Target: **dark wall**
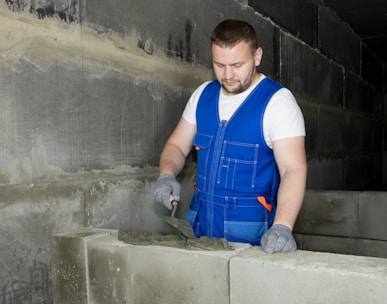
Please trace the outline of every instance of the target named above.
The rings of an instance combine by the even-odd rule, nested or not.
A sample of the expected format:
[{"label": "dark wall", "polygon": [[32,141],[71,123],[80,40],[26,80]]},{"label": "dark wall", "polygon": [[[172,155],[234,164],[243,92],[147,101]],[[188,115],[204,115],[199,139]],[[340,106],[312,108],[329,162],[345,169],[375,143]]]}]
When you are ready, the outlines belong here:
[{"label": "dark wall", "polygon": [[383,190],[383,116],[383,96],[387,81],[383,76],[384,65],[368,49],[351,29],[318,1],[300,0],[282,1],[250,0],[249,4],[272,21],[280,28],[281,35],[277,38],[280,49],[280,62],[279,79],[294,92],[304,112],[307,130],[307,148],[309,169],[308,189]]}]

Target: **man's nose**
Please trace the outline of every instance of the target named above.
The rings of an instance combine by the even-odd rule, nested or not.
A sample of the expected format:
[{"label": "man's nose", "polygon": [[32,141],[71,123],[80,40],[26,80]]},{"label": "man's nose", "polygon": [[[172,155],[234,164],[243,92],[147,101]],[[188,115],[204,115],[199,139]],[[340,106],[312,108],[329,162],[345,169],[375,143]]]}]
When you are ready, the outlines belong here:
[{"label": "man's nose", "polygon": [[226,66],[224,70],[224,78],[227,79],[232,79],[234,74],[233,67],[229,66]]}]

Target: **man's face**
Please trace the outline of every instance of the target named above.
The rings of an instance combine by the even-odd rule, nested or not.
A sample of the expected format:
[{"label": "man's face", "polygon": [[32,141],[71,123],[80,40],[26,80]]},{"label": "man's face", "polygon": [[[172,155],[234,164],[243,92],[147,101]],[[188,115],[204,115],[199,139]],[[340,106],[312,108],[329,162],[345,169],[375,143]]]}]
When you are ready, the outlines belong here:
[{"label": "man's face", "polygon": [[262,49],[258,48],[254,53],[246,42],[242,41],[230,48],[228,47],[221,47],[214,44],[212,45],[213,65],[216,77],[222,86],[224,94],[229,95],[233,95],[241,93],[250,87],[257,76],[256,68],[260,63],[262,56]]}]

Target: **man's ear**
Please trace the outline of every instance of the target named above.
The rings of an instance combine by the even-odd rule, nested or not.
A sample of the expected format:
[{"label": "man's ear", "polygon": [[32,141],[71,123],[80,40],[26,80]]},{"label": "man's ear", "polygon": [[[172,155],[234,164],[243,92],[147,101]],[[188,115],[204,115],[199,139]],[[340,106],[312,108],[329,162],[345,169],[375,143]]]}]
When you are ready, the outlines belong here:
[{"label": "man's ear", "polygon": [[263,54],[263,49],[260,47],[259,46],[255,52],[255,66],[259,66],[260,65]]}]

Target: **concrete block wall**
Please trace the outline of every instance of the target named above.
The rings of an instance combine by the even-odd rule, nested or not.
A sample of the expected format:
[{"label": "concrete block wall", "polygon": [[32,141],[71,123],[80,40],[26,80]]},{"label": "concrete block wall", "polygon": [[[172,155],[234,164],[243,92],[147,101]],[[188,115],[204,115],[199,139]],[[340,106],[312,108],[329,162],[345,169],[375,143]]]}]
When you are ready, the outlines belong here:
[{"label": "concrete block wall", "polygon": [[381,61],[371,53],[356,34],[331,11],[325,7],[323,1],[294,0],[290,1],[250,0],[249,4],[259,12],[270,19],[280,32],[278,40],[280,68],[278,73],[280,81],[294,92],[303,110],[306,121],[307,136],[306,140],[309,168],[308,189],[341,190],[384,190],[383,149],[383,100],[387,81],[383,72],[385,68]]},{"label": "concrete block wall", "polygon": [[132,245],[117,241],[117,231],[100,230],[94,229],[77,231],[56,235],[52,237],[54,302],[58,304],[87,303],[185,303],[241,303],[245,304],[261,302],[270,303],[384,303],[387,293],[385,288],[387,281],[387,260],[385,259],[300,251],[270,255],[263,252],[261,248],[239,243],[229,243],[235,249],[231,251],[220,250],[216,251],[190,250],[156,245]]},{"label": "concrete block wall", "polygon": [[[229,262],[230,258],[249,246],[245,244],[238,244],[235,251],[192,251],[163,246],[150,246],[124,245],[116,239],[110,238],[100,238],[88,243],[87,252],[89,279],[89,303],[105,303],[109,302],[124,303],[229,303]],[[54,297],[55,303],[63,303],[55,297]]]},{"label": "concrete block wall", "polygon": [[[50,239],[53,234],[64,234],[71,236],[68,232],[78,230],[84,227],[103,229],[127,230],[128,229],[165,234],[173,234],[177,232],[161,219],[159,215],[168,215],[169,211],[162,206],[153,202],[151,193],[158,174],[154,171],[145,172],[141,171],[130,175],[100,174],[92,175],[82,180],[69,180],[65,182],[49,182],[8,187],[2,193],[2,202],[0,216],[0,249],[2,261],[0,265],[1,298],[6,303],[17,303],[26,298],[33,304],[44,298],[49,304],[53,297],[51,277],[56,275],[51,268],[51,249]],[[308,190],[294,232],[299,249],[324,252],[387,258],[387,243],[385,213],[386,194],[382,192],[329,191]],[[181,205],[177,213],[177,217],[184,217],[192,194],[192,188],[183,188]],[[82,248],[76,236],[73,245],[66,243],[69,248],[61,258],[82,255],[74,247]],[[188,174],[180,178],[183,185],[187,185],[192,177]],[[85,233],[83,237],[94,238]]]},{"label": "concrete block wall", "polygon": [[190,94],[200,83],[213,78],[209,37],[214,26],[225,18],[242,18],[248,20],[260,31],[267,47],[262,68],[265,73],[272,76],[277,71],[273,36],[278,36],[278,31],[270,22],[255,14],[254,10],[239,1],[197,1],[193,7],[191,1],[131,1],[71,1],[71,6],[66,10],[72,17],[61,20],[54,4],[64,4],[62,0],[33,1],[20,5],[11,1],[0,0],[0,9],[3,25],[1,30],[3,58],[0,65],[0,84],[4,90],[0,102],[4,110],[0,115],[0,126],[5,131],[0,138],[0,184],[6,184],[66,179],[77,173],[131,166],[142,167],[157,166],[160,153],[164,143],[179,119]]},{"label": "concrete block wall", "polygon": [[316,251],[322,251],[336,253],[387,258],[387,223],[385,215],[387,214],[387,207],[386,203],[387,197],[385,192],[332,191],[307,190],[303,205],[295,226],[294,231],[297,242],[300,249]]},{"label": "concrete block wall", "polygon": [[[298,0],[273,2],[268,0],[250,1],[227,0],[197,1],[193,7],[190,1],[149,1],[145,3],[137,1],[78,1],[65,2],[61,0],[19,3],[5,0],[0,2],[0,10],[3,22],[1,34],[4,55],[0,63],[0,83],[3,89],[0,102],[4,111],[0,115],[1,127],[5,131],[0,138],[0,183],[7,184],[65,179],[71,174],[96,170],[107,170],[123,166],[156,166],[163,145],[179,118],[189,95],[198,84],[213,77],[211,63],[209,36],[215,24],[226,18],[239,18],[247,20],[256,28],[264,53],[260,71],[281,82],[293,91],[303,110],[306,120],[308,158],[311,170],[308,179],[308,188],[343,190],[381,190],[383,186],[383,130],[382,113],[384,77],[382,65],[363,45],[357,36],[320,1]],[[328,174],[333,168],[338,175],[333,181]],[[370,73],[366,63],[375,68],[376,73]],[[374,174],[363,174],[368,170]]]},{"label": "concrete block wall", "polygon": [[[0,302],[5,304],[12,303],[52,303],[51,256],[51,248],[50,239],[53,234],[76,230],[86,227],[91,227],[101,229],[114,229],[147,231],[164,234],[174,234],[178,232],[162,220],[161,216],[170,215],[170,211],[163,206],[154,202],[152,196],[152,190],[158,174],[154,169],[144,170],[138,170],[132,169],[132,174],[119,175],[115,172],[95,172],[82,179],[7,186],[2,188],[0,198]],[[192,193],[192,189],[183,188],[181,202],[176,215],[184,218]],[[70,247],[64,252],[62,257],[73,254],[79,257],[80,253],[75,248],[82,248],[74,239],[75,244],[65,243]],[[192,177],[188,175],[181,180],[184,185]]]},{"label": "concrete block wall", "polygon": [[[86,229],[73,232],[55,235],[52,239],[53,283],[55,304],[90,303],[217,303],[229,303],[230,292],[229,288],[229,259],[249,247],[247,244],[234,244],[234,250],[215,251],[189,250],[163,246],[146,246],[126,244],[117,239],[118,232],[114,230]],[[78,247],[74,248],[75,243]]]},{"label": "concrete block wall", "polygon": [[234,257],[230,261],[230,284],[231,288],[230,303],[242,303],[247,304],[260,302],[265,303],[314,303],[318,304],[335,303],[384,303],[386,296],[385,286],[386,282],[386,259],[373,258],[305,251],[298,251],[291,253],[282,253],[277,255],[268,255],[264,253],[257,247],[252,247]]}]

